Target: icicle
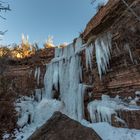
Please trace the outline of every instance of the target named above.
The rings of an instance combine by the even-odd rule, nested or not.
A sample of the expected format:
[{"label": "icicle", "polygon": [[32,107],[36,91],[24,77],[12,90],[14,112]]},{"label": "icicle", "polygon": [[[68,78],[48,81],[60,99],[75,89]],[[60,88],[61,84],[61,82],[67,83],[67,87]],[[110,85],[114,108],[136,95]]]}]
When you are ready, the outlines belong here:
[{"label": "icicle", "polygon": [[35,80],[37,77],[38,68],[36,66],[34,76]]},{"label": "icicle", "polygon": [[77,50],[81,49],[83,43],[81,42],[83,42],[81,37],[80,37],[76,39],[75,47],[75,51],[79,51]]},{"label": "icicle", "polygon": [[67,53],[67,58],[70,59],[70,57],[74,55],[74,53],[75,53],[73,44],[72,43],[67,46],[67,50],[68,54]]},{"label": "icicle", "polygon": [[88,109],[90,116],[92,122],[107,122],[111,124],[111,116],[114,115],[112,114],[117,115],[116,111],[119,110],[124,109],[125,107],[125,105],[123,105],[121,99],[117,98],[119,97],[111,98],[110,97],[106,95],[102,95],[102,100],[98,100],[97,102],[97,100],[93,101],[88,104]]},{"label": "icicle", "polygon": [[53,84],[56,90],[58,90],[58,86],[59,78],[58,80],[59,76],[59,69],[57,61],[56,63],[51,64],[53,65]]},{"label": "icicle", "polygon": [[95,101],[93,101],[89,103],[87,108],[90,115],[91,120],[93,123],[97,122],[96,115],[96,113],[98,102],[96,99]]},{"label": "icicle", "polygon": [[52,64],[48,64],[50,65],[46,65],[46,72],[44,78],[44,79],[45,93],[47,98],[50,99],[52,99],[53,95],[52,96],[53,82],[53,68]]},{"label": "icicle", "polygon": [[130,58],[133,64],[134,62],[134,61],[130,47],[128,43],[124,45],[127,50],[128,50],[130,57]]},{"label": "icicle", "polygon": [[34,78],[37,80],[37,85],[39,85],[40,75],[40,67],[36,67],[35,70]]},{"label": "icicle", "polygon": [[90,46],[86,47],[85,51],[86,55],[86,67],[88,70],[89,66],[92,71],[92,64],[93,54],[93,50],[94,46],[91,44]]},{"label": "icicle", "polygon": [[103,73],[106,73],[109,63],[109,62],[111,55],[110,53],[111,49],[111,45],[112,47],[111,42],[111,38],[112,38],[110,33],[107,33],[103,35],[96,39],[95,43],[96,57],[97,64],[100,77],[101,80],[101,78]]},{"label": "icicle", "polygon": [[39,102],[42,100],[42,89],[35,89],[35,100]]},{"label": "icicle", "polygon": [[40,74],[40,67],[38,67],[37,72],[38,70],[37,75],[37,83],[39,86]]},{"label": "icicle", "polygon": [[77,109],[78,121],[81,121],[84,117],[84,98],[85,86],[83,84],[79,84],[78,93],[77,102],[78,100],[77,105]]},{"label": "icicle", "polygon": [[59,57],[59,48],[55,48],[55,58],[58,57]]}]

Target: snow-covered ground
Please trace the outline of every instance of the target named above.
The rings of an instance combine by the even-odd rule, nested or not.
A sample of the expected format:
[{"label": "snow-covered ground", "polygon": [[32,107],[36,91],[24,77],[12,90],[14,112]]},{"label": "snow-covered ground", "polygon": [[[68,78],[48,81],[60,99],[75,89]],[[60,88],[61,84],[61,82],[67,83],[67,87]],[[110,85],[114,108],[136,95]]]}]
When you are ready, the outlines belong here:
[{"label": "snow-covered ground", "polygon": [[121,128],[117,128],[113,127],[108,123],[104,122],[96,123],[90,123],[84,120],[81,123],[85,126],[89,127],[96,131],[99,136],[104,140],[140,140],[140,130],[133,129]]},{"label": "snow-covered ground", "polygon": [[[50,99],[43,98],[41,102],[39,102],[39,103],[35,101],[31,98],[28,97],[24,97],[16,103],[17,108],[15,109],[20,110],[19,113],[20,119],[19,117],[17,124],[22,128],[18,131],[19,130],[15,130],[15,132],[16,140],[27,140],[27,139],[34,131],[45,123],[52,115],[55,111],[59,111],[63,112],[63,103],[61,101]],[[29,119],[30,117],[30,121]],[[6,137],[5,135],[4,137]]]},{"label": "snow-covered ground", "polygon": [[[17,105],[17,109],[18,111],[18,107],[22,110],[18,121],[18,125],[21,125],[22,129],[18,130],[20,131],[15,130],[16,138],[15,140],[27,140],[27,139],[33,132],[47,121],[52,115],[55,111],[59,111],[66,114],[68,113],[65,110],[63,102],[56,100],[44,98],[41,102],[38,103],[31,98],[27,97],[23,97],[25,98],[21,98],[20,103],[18,100]],[[89,127],[95,130],[103,140],[139,140],[140,136],[140,130],[131,129],[123,128],[117,128],[113,127],[108,123],[107,122],[91,123],[85,120],[81,120],[80,123],[85,126]],[[30,120],[30,124],[27,124],[28,120],[27,119],[29,115],[29,113],[31,117]],[[3,140],[7,138],[9,134],[5,134],[3,138]],[[103,100],[107,100],[107,96],[106,96],[102,98],[106,98]],[[118,98],[114,99],[120,101]]]}]

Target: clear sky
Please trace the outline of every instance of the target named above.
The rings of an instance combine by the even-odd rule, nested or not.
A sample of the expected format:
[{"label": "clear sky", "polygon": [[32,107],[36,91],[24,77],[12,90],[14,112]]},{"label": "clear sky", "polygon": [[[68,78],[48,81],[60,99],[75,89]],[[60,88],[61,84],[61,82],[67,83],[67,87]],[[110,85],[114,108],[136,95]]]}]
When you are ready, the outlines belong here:
[{"label": "clear sky", "polygon": [[96,10],[95,5],[91,5],[89,0],[7,0],[10,4],[12,11],[10,12],[5,13],[4,16],[8,19],[5,21],[1,19],[0,20],[0,30],[4,30],[8,29],[8,31],[1,42],[2,44],[19,43],[21,40],[21,35],[23,32],[26,36],[28,33],[30,42],[38,41],[41,45],[47,39],[48,35],[52,35],[54,38],[54,44],[57,45],[61,43],[66,42],[70,43],[75,37],[79,36],[79,33],[83,31],[87,23],[92,17],[95,14]]}]

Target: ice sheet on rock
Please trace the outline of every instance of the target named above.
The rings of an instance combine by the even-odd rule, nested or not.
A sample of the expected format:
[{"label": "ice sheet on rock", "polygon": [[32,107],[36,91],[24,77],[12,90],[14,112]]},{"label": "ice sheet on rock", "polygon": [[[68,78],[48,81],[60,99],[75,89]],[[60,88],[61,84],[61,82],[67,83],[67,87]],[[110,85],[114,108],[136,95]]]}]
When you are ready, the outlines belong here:
[{"label": "ice sheet on rock", "polygon": [[[88,104],[88,110],[90,114],[91,121],[94,122],[105,122],[103,121],[111,123],[111,115],[116,114],[116,112],[115,112],[117,109],[124,108],[124,106],[120,104],[119,99],[115,99],[114,100],[109,97],[110,96],[104,95],[102,96],[102,100],[97,100],[93,101]],[[118,102],[116,101],[118,100]]]},{"label": "ice sheet on rock", "polygon": [[127,103],[126,103],[119,98],[119,96],[117,96],[114,98],[110,98],[110,97],[106,95],[102,95],[102,100],[95,100],[89,103],[88,105],[88,109],[90,116],[92,122],[107,122],[111,124],[111,115],[117,115],[116,111],[119,110],[140,110],[140,107],[132,105],[130,105]]}]

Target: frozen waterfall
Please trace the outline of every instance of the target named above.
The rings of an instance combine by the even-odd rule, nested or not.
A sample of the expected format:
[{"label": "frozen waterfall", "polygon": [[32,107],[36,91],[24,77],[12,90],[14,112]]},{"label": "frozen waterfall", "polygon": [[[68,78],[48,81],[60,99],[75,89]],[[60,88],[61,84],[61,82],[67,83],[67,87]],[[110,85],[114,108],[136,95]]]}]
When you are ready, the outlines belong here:
[{"label": "frozen waterfall", "polygon": [[[44,80],[45,86],[45,90],[46,98],[52,99],[53,97],[53,89],[54,89],[60,92],[59,98],[64,104],[65,108],[64,113],[76,120],[84,119],[83,118],[83,112],[84,104],[83,106],[84,90],[84,84],[83,86],[80,82],[82,81],[82,77],[81,60],[80,55],[77,54],[76,51],[79,50],[82,45],[82,42],[80,38],[78,38],[75,44],[75,48],[73,43],[64,48],[56,48],[55,51],[55,57],[51,62],[50,64],[45,67],[47,68]],[[59,90],[58,88],[59,85]]]}]

